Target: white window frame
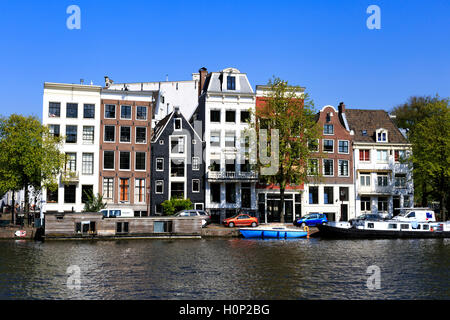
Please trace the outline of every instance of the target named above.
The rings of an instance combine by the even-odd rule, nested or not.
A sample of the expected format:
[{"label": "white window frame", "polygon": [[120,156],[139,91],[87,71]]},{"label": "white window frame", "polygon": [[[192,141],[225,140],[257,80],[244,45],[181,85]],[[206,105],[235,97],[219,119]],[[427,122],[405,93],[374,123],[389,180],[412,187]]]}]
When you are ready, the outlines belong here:
[{"label": "white window frame", "polygon": [[[164,192],[164,180],[156,180],[155,183],[155,194],[163,194]],[[158,184],[160,184],[162,188],[162,191],[160,192],[158,192]]]},{"label": "white window frame", "polygon": [[[341,177],[349,177],[350,175],[350,169],[349,164],[350,164],[349,160],[342,159],[338,159],[338,176]],[[343,175],[341,174],[340,165],[341,162],[347,162],[347,175]]]},{"label": "white window frame", "polygon": [[[148,117],[148,107],[146,106],[139,106],[140,105],[136,106],[136,117],[135,117],[137,121],[146,121]],[[138,116],[137,109],[138,107],[140,108],[144,107],[142,108],[145,108],[146,112],[145,110],[145,119],[138,119],[137,114]]]},{"label": "white window frame", "polygon": [[[117,105],[113,104],[105,104],[104,107],[104,119],[116,119],[117,117]],[[114,112],[115,116],[114,118],[106,117],[106,106],[114,106]]]},{"label": "white window frame", "polygon": [[[200,193],[201,188],[200,183],[200,179],[192,179],[192,193]],[[198,183],[198,189],[196,192],[194,189],[194,181],[197,181]]]},{"label": "white window frame", "polygon": [[[369,173],[360,173],[359,176],[359,183],[361,187],[370,187],[371,185],[371,174]],[[361,178],[364,178],[364,184],[360,182],[362,181]],[[369,182],[367,185],[367,181]],[[368,180],[366,179],[369,178]]]},{"label": "white window frame", "polygon": [[[103,159],[102,157],[103,161],[102,162],[103,166],[103,170],[110,171],[114,171],[115,169],[115,156],[116,152],[113,150],[103,150]],[[113,162],[113,168],[105,168],[105,152],[113,152],[114,157]]]},{"label": "white window frame", "polygon": [[[323,176],[326,177],[334,177],[334,159],[323,159]],[[331,160],[332,162],[332,175],[326,175],[325,172],[325,161],[327,160]]]},{"label": "white window frame", "polygon": [[[182,126],[182,119],[180,118],[175,118],[174,117],[173,122],[174,131],[182,131],[183,127]],[[176,127],[176,122],[179,121],[180,127],[178,130]]]},{"label": "white window frame", "polygon": [[[333,139],[323,139],[322,144],[322,146],[323,152],[328,153],[334,153],[335,149],[335,143],[334,145],[335,140]],[[328,141],[326,140],[334,142],[333,143],[333,150],[331,151],[325,151],[325,141]]]},{"label": "white window frame", "polygon": [[[138,144],[146,144],[147,142],[147,127],[143,126],[136,126],[135,129],[135,143]],[[144,142],[137,142],[137,129],[140,128],[144,128],[145,130],[145,138]]]},{"label": "white window frame", "polygon": [[[334,125],[332,124],[324,124],[323,131],[323,135],[331,136],[334,135]],[[332,129],[332,133],[325,133],[325,126],[331,126]]]},{"label": "white window frame", "polygon": [[[385,163],[389,161],[389,154],[387,149],[377,149],[377,162],[384,163]],[[380,159],[379,155],[384,153],[381,152],[385,152],[386,156],[385,159]]]},{"label": "white window frame", "polygon": [[[192,157],[192,170],[195,171],[199,171],[200,169],[200,158],[198,157]],[[194,167],[194,159],[198,160],[197,161],[197,166]]]},{"label": "white window frame", "polygon": [[[103,134],[104,132],[103,137],[103,142],[106,143],[115,143],[116,141],[116,126],[112,125],[105,125],[104,127]],[[113,127],[114,129],[114,141],[107,141],[105,140],[106,134],[106,127]]]},{"label": "white window frame", "polygon": [[[126,126],[127,125],[123,126],[120,126],[119,129],[119,143],[130,144],[131,144],[132,140],[132,131],[131,126]],[[121,141],[122,134],[121,136],[121,134],[122,128],[126,128],[126,127],[130,128],[129,133],[130,135],[128,143],[127,141]]]},{"label": "white window frame", "polygon": [[[147,152],[145,151],[135,151],[134,154],[135,154],[134,161],[134,167],[135,171],[144,172],[147,170]],[[145,157],[144,163],[145,167],[144,169],[137,169],[137,154],[139,153],[144,153]]]},{"label": "white window frame", "polygon": [[[83,126],[82,135],[82,143],[87,145],[91,145],[95,143],[95,126]],[[85,128],[92,128],[92,140],[85,140]]]},{"label": "white window frame", "polygon": [[[105,200],[113,201],[114,199],[114,188],[115,178],[113,177],[103,177],[102,184],[102,195]],[[105,193],[105,179],[112,179],[111,192],[111,197],[107,197]]]},{"label": "white window frame", "polygon": [[[350,152],[350,144],[349,140],[338,140],[338,153],[341,154],[349,154]],[[347,142],[347,152],[340,152],[339,149],[339,143],[341,142]]]},{"label": "white window frame", "polygon": [[[129,151],[119,151],[119,171],[131,171],[132,164],[131,159],[131,153],[133,152]],[[121,169],[120,166],[121,153],[128,153],[129,155],[129,169]]]},{"label": "white window frame", "polygon": [[[164,172],[164,158],[156,158],[155,165],[155,171],[160,172]],[[161,160],[162,162],[162,169],[158,169],[158,161]]]},{"label": "white window frame", "polygon": [[[83,151],[82,156],[82,175],[93,175],[94,173],[94,153],[84,153]],[[85,163],[88,163],[88,166],[86,166],[91,168],[91,172],[87,173],[85,171]],[[85,162],[85,155],[90,155],[91,157],[90,162]]]},{"label": "white window frame", "polygon": [[[122,104],[124,105],[120,105],[120,112],[119,119],[122,120],[133,120],[132,111],[132,105]],[[122,107],[130,107],[130,113],[131,111],[130,118],[122,118]]]}]

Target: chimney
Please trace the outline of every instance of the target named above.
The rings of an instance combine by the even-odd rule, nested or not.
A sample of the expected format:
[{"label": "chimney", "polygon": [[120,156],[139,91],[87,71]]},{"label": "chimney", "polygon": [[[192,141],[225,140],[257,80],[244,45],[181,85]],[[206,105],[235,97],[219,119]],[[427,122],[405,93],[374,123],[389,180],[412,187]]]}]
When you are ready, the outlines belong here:
[{"label": "chimney", "polygon": [[105,78],[105,86],[106,88],[110,87],[111,83],[112,85],[114,81],[107,76],[103,77]]},{"label": "chimney", "polygon": [[202,93],[204,84],[205,84],[206,77],[208,73],[206,68],[204,67],[202,67],[199,71],[200,76],[200,80],[198,90],[198,95],[199,97]]},{"label": "chimney", "polygon": [[340,114],[345,113],[345,106],[344,102],[340,102],[340,105],[339,103],[338,110]]}]

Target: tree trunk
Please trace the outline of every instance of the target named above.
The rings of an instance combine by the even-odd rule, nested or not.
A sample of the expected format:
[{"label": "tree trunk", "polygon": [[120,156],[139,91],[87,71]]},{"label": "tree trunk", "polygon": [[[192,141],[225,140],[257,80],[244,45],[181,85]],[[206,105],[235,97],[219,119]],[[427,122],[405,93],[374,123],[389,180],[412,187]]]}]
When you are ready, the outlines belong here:
[{"label": "tree trunk", "polygon": [[14,220],[15,208],[15,191],[12,191],[12,200],[11,217],[11,222],[14,226],[15,218]]},{"label": "tree trunk", "polygon": [[281,223],[285,223],[285,216],[284,218],[285,210],[284,206],[285,198],[285,187],[280,184],[280,202],[281,206],[280,221]]},{"label": "tree trunk", "polygon": [[442,217],[442,221],[446,221],[446,200],[447,194],[445,193],[443,193],[441,199],[441,210],[442,214],[441,215]]}]

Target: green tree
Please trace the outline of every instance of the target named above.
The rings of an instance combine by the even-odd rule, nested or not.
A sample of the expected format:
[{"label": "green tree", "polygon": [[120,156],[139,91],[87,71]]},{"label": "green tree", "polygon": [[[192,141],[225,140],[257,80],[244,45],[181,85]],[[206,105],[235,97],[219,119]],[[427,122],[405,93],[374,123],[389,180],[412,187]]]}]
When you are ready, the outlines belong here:
[{"label": "green tree", "polygon": [[[266,175],[263,170],[273,166],[273,161],[268,162],[261,157],[265,152],[266,141],[259,139],[258,151],[259,155],[256,168],[260,173],[260,180],[268,184],[276,184],[280,187],[281,214],[280,219],[283,224],[285,212],[284,208],[285,190],[288,185],[296,185],[300,186],[307,182],[320,179],[320,170],[308,170],[309,161],[322,157],[310,148],[322,135],[322,129],[316,121],[316,113],[313,102],[303,88],[289,85],[288,82],[275,77],[268,82],[269,89],[260,106],[257,106],[256,115],[257,121],[251,125],[259,138],[265,128],[268,134],[267,141],[267,149],[271,159],[278,163],[277,170],[273,172],[267,171]],[[278,148],[275,146],[278,139]]]},{"label": "green tree", "polygon": [[173,215],[178,212],[182,210],[188,210],[194,208],[190,199],[171,198],[170,200],[166,200],[161,204],[163,208],[163,211],[164,215],[169,216]]},{"label": "green tree", "polygon": [[84,207],[83,212],[99,212],[103,209],[105,209],[107,204],[103,201],[103,196],[97,193],[96,197],[95,195],[94,195],[90,192],[85,191],[85,194],[88,199]]},{"label": "green tree", "polygon": [[[64,166],[65,160],[64,154],[60,152],[62,137],[56,137],[50,133],[48,128],[42,125],[37,117],[13,114],[8,118],[0,117],[0,191],[5,192],[9,190],[17,191],[23,188],[25,192],[25,210],[29,213],[28,188],[31,186],[38,190],[42,187],[53,186],[57,183],[56,178]],[[14,223],[14,214],[12,214],[12,219]]]}]

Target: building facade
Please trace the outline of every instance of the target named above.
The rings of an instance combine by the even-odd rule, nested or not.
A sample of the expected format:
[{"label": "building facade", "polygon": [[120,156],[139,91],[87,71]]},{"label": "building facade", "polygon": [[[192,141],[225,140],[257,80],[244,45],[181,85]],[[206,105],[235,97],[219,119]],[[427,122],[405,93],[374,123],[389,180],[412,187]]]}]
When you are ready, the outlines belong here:
[{"label": "building facade", "polygon": [[395,125],[387,112],[383,110],[368,110],[348,109],[346,113],[349,126],[354,133],[353,140],[353,152],[354,160],[353,173],[355,177],[355,206],[356,214],[371,213],[377,214],[387,217],[391,217],[399,213],[399,208],[413,206],[414,190],[411,167],[403,161],[411,151],[411,145],[407,143],[406,139]]},{"label": "building facade", "polygon": [[199,98],[199,105],[190,121],[200,121],[205,142],[205,165],[206,169],[205,206],[210,212],[213,221],[220,222],[225,218],[233,215],[244,209],[254,215],[258,214],[255,188],[258,176],[256,172],[251,171],[248,159],[242,156],[241,149],[245,147],[240,137],[248,127],[248,121],[252,111],[254,112],[256,99],[255,94],[245,74],[234,68],[228,68],[218,72],[212,72],[206,75],[206,70],[200,70],[200,83],[203,90]]},{"label": "building facade", "polygon": [[52,134],[65,137],[62,149],[66,156],[66,165],[63,172],[58,178],[58,186],[56,191],[43,190],[43,196],[44,202],[42,206],[42,212],[65,212],[82,211],[87,198],[87,193],[94,193],[98,190],[99,162],[99,147],[100,101],[101,86],[54,83],[45,82],[44,86],[43,105],[43,124],[48,125]]},{"label": "building facade", "polygon": [[151,144],[151,161],[152,165],[151,170],[152,183],[151,190],[151,215],[163,215],[163,209],[161,205],[165,200],[175,198],[190,199],[194,209],[204,210],[205,206],[205,167],[203,159],[203,150],[204,143],[201,137],[185,118],[178,109],[176,109],[160,121],[155,128]]},{"label": "building facade", "polygon": [[317,116],[317,121],[323,130],[321,139],[312,145],[312,149],[322,156],[315,159],[311,159],[307,170],[313,171],[320,170],[322,177],[316,183],[312,182],[305,185],[305,195],[302,202],[303,210],[303,215],[314,213],[324,213],[327,217],[328,221],[347,221],[355,216],[355,192],[353,166],[353,154],[352,150],[353,132],[349,129],[346,118],[345,106],[342,102],[336,110],[332,105],[325,106],[320,110]]},{"label": "building facade", "polygon": [[97,177],[99,187],[98,191],[102,196],[108,207],[132,208],[136,217],[148,215],[150,201],[149,194],[151,163],[150,162],[151,121],[152,107],[155,99],[156,93],[152,91],[146,91],[138,92],[104,89],[101,94],[100,119],[99,168],[99,173]]}]

